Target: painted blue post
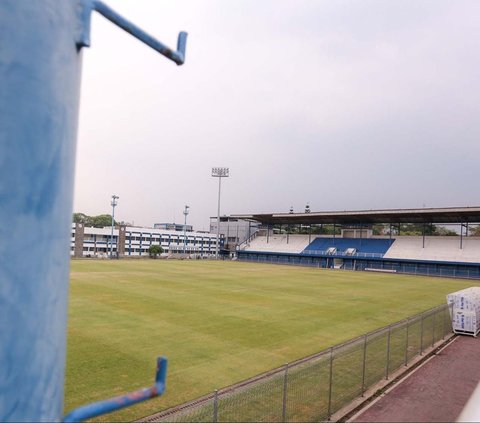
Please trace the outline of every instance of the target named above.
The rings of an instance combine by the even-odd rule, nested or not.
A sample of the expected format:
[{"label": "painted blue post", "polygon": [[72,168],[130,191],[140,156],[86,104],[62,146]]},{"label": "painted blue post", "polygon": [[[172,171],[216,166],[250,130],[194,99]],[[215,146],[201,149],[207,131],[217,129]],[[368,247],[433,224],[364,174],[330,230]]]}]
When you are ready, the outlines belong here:
[{"label": "painted blue post", "polygon": [[81,57],[74,42],[78,25],[76,2],[53,0],[1,0],[0,6],[0,276],[0,421],[57,421],[61,419],[63,408],[67,305],[75,150],[78,115]]},{"label": "painted blue post", "polygon": [[62,418],[65,370],[67,304],[74,170],[81,67],[81,47],[89,45],[90,12],[95,10],[177,64],[184,62],[186,33],[180,33],[177,51],[170,49],[110,9],[99,0],[0,0],[0,329],[0,421],[58,421]]}]

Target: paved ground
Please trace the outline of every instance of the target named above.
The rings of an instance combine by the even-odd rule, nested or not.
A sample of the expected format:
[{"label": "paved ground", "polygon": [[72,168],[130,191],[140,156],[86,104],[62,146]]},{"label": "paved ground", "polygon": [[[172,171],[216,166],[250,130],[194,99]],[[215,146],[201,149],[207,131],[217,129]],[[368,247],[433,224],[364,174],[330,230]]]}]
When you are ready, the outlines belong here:
[{"label": "paved ground", "polygon": [[473,391],[480,381],[480,339],[467,336],[460,336],[438,354],[396,386],[367,409],[353,418],[354,422],[452,422],[456,420]]}]

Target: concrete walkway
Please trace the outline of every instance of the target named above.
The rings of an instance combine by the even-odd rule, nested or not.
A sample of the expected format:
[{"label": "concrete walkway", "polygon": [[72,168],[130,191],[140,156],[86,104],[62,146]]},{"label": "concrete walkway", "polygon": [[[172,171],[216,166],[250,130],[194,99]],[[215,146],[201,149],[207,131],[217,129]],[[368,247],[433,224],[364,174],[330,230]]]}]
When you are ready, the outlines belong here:
[{"label": "concrete walkway", "polygon": [[397,384],[378,399],[350,420],[356,422],[454,422],[457,418],[480,380],[480,339],[467,336],[458,336],[454,341],[419,368]]}]

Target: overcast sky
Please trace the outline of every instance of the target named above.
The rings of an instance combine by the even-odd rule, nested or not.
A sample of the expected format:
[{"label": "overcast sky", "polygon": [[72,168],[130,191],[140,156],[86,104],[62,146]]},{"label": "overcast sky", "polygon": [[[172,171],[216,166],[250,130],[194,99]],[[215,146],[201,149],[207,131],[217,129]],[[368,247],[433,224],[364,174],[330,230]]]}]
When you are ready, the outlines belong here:
[{"label": "overcast sky", "polygon": [[312,211],[418,207],[468,206],[480,204],[479,174],[480,140],[480,1],[405,1],[333,1],[275,0],[211,1],[105,0],[108,5],[169,46],[175,47],[179,30],[189,32],[185,65],[179,67],[95,13],[92,22],[91,47],[83,50],[83,69],[74,210],[90,214],[111,213],[110,195],[120,195],[116,218],[148,227],[157,222],[182,222],[184,204],[191,206],[188,221],[200,230],[208,230],[209,218],[217,213],[218,180],[211,177],[211,166],[230,167],[230,178],[222,180],[222,214],[265,212],[287,212],[290,206],[300,213],[308,201]]}]

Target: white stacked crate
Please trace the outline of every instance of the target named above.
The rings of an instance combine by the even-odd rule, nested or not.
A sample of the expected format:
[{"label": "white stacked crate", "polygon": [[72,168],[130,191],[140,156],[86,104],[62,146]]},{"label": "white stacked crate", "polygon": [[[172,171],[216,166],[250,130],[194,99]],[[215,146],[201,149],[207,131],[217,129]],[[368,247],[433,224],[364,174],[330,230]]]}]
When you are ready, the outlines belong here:
[{"label": "white stacked crate", "polygon": [[447,303],[452,307],[451,309],[452,325],[454,333],[476,336],[480,330],[480,287],[471,287],[447,295]]}]

